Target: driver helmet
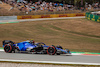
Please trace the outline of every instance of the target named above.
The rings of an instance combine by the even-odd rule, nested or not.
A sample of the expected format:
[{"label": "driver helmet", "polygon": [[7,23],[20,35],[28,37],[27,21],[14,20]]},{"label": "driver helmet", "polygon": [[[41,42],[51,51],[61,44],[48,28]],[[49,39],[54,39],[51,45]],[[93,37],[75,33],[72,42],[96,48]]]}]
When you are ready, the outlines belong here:
[{"label": "driver helmet", "polygon": [[35,41],[31,39],[30,43],[33,44],[35,43]]},{"label": "driver helmet", "polygon": [[58,45],[55,47],[63,49],[62,46]]}]

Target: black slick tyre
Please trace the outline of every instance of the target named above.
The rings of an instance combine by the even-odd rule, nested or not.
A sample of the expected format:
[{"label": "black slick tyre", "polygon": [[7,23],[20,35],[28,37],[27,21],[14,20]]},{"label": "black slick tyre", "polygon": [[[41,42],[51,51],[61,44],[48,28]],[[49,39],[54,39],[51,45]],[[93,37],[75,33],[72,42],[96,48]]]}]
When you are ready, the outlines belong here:
[{"label": "black slick tyre", "polygon": [[7,53],[12,53],[13,48],[12,45],[6,44],[4,47],[4,51]]},{"label": "black slick tyre", "polygon": [[49,48],[48,46],[47,53],[47,54],[52,55],[54,55],[56,52],[56,48],[54,46],[50,46]]}]

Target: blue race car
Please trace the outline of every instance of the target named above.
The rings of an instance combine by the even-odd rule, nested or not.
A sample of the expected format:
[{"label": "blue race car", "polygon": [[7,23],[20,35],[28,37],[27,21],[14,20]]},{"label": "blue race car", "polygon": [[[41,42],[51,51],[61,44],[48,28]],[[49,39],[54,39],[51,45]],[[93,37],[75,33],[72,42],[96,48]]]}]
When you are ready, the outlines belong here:
[{"label": "blue race car", "polygon": [[15,44],[13,41],[8,40],[4,40],[3,43],[4,50],[6,53],[10,53],[15,52],[13,53],[18,52],[29,52],[33,53],[46,54],[53,55],[58,54],[56,55],[65,54],[71,54],[71,53],[68,49],[62,50],[64,49],[60,46],[59,45],[55,47],[54,45],[50,46],[48,46],[42,42],[40,43],[34,43],[34,41],[33,40],[29,40],[18,43]]}]

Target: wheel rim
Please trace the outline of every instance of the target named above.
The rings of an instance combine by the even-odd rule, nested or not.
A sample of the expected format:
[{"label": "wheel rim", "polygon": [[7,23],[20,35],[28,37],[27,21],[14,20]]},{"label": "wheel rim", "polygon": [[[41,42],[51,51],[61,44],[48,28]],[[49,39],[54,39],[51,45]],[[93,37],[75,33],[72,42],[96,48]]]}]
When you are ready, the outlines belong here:
[{"label": "wheel rim", "polygon": [[56,51],[55,47],[51,46],[49,48],[48,46],[47,53],[50,55],[54,55]]},{"label": "wheel rim", "polygon": [[11,52],[12,48],[11,45],[5,45],[4,47],[4,51],[8,53]]}]

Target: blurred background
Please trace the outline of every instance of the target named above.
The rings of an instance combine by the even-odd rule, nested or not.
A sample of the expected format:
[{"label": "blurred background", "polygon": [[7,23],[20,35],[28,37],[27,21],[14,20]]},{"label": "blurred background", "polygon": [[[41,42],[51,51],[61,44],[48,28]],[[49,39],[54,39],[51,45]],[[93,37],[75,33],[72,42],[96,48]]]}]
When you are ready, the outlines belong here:
[{"label": "blurred background", "polygon": [[43,14],[41,15],[46,14],[59,14],[74,13],[82,13],[88,11],[99,11],[100,9],[100,0],[0,0],[0,16],[10,16],[25,15],[39,15]]}]

